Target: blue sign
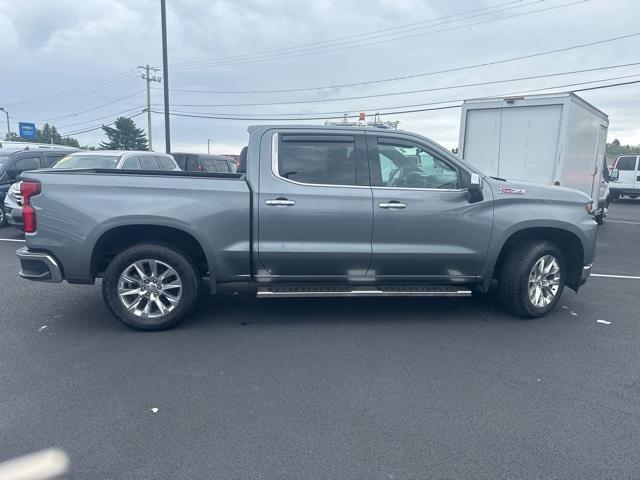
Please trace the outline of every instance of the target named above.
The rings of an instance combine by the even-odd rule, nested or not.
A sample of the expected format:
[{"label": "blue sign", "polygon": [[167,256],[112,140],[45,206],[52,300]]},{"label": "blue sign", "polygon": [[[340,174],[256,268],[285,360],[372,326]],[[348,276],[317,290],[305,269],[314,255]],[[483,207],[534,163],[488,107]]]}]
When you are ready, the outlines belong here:
[{"label": "blue sign", "polygon": [[35,139],[37,135],[37,131],[34,123],[19,122],[19,134],[20,138]]}]

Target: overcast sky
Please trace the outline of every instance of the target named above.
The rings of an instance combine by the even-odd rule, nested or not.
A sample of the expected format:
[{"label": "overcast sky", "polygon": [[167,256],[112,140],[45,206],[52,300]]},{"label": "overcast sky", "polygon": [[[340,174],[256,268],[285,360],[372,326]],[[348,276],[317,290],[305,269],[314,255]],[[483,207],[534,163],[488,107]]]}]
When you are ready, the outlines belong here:
[{"label": "overcast sky", "polygon": [[[453,100],[540,90],[561,85],[598,81],[571,88],[580,88],[640,79],[640,65],[537,79],[451,89],[445,87],[559,73],[640,62],[640,36],[528,59],[401,80],[340,87],[335,86],[439,71],[533,54],[640,32],[640,2],[636,0],[460,0],[454,3],[437,0],[167,0],[171,103],[176,112],[274,117],[283,114],[299,115],[320,112],[374,113],[379,109]],[[117,113],[136,114],[145,106],[144,82],[134,68],[147,63],[161,68],[160,0],[0,0],[0,42],[4,58],[0,84],[0,105],[10,112],[14,132],[18,121],[55,124],[64,135],[112,122]],[[213,140],[215,153],[235,153],[247,142],[246,126],[268,122],[172,117],[172,150],[206,151],[207,139]],[[640,144],[640,83],[626,86],[579,93],[610,116],[609,141],[618,137],[623,143]],[[460,109],[393,114],[383,119],[400,121],[401,128],[423,134],[451,148],[458,145]],[[154,150],[164,151],[163,115],[153,114]],[[74,135],[84,144],[96,144],[104,138],[101,130]],[[332,99],[440,88],[429,92],[337,101]],[[153,83],[152,100],[157,110],[162,110],[162,83]],[[297,92],[237,93],[251,91],[303,89],[325,87]],[[146,115],[139,115],[134,122],[146,130]],[[5,116],[0,116],[0,135],[6,132]],[[226,93],[182,92],[178,90],[206,90]],[[236,104],[279,103],[275,105],[238,106]]]}]

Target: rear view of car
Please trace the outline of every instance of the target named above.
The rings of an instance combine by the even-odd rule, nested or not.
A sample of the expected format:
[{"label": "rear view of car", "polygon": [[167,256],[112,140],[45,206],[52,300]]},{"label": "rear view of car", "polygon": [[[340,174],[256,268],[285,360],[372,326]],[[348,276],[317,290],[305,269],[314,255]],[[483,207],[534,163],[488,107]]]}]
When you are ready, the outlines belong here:
[{"label": "rear view of car", "polygon": [[12,226],[21,228],[23,223],[22,212],[22,197],[20,193],[20,187],[21,181],[16,183],[12,184],[7,193],[4,200],[4,212],[6,223]]}]

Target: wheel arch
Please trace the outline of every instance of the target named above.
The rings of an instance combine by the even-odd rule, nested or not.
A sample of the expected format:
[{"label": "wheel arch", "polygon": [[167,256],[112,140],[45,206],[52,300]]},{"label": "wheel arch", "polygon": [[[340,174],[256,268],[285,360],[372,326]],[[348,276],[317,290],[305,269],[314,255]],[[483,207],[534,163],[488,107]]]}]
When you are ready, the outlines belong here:
[{"label": "wheel arch", "polygon": [[574,232],[566,228],[557,226],[530,226],[515,230],[504,236],[499,249],[496,253],[496,258],[492,265],[491,274],[488,278],[495,278],[498,270],[507,252],[515,245],[523,241],[537,240],[544,241],[550,241],[557,245],[563,253],[565,257],[567,271],[566,284],[575,291],[579,290],[585,255],[583,242],[579,236]]},{"label": "wheel arch", "polygon": [[202,277],[210,276],[212,288],[215,284],[213,273],[213,258],[203,247],[203,243],[192,233],[179,227],[159,224],[144,224],[136,223],[115,225],[105,229],[98,235],[91,251],[90,272],[91,278],[95,278],[101,274],[114,256],[121,251],[133,245],[148,241],[160,241],[175,246],[189,255],[195,264],[198,274]]}]

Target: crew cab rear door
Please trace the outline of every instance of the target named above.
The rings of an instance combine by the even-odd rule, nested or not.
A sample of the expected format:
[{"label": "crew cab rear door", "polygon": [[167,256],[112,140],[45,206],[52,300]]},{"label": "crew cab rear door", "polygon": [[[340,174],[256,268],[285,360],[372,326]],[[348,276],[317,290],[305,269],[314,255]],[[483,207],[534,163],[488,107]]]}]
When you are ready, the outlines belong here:
[{"label": "crew cab rear door", "polygon": [[319,134],[317,130],[285,129],[265,135],[263,142],[270,142],[271,158],[263,160],[261,155],[258,203],[258,251],[260,265],[255,273],[258,280],[272,278],[294,280],[343,280],[365,276],[371,258],[372,194],[369,184],[365,137],[362,132],[340,131],[327,131]]},{"label": "crew cab rear door", "polygon": [[372,244],[372,261],[368,275],[384,281],[466,281],[475,279],[483,265],[490,242],[493,218],[492,193],[486,183],[483,192],[484,199],[475,203],[469,203],[465,186],[469,173],[450,158],[426,143],[390,133],[381,134],[367,133],[367,137],[374,207],[374,218]]}]

